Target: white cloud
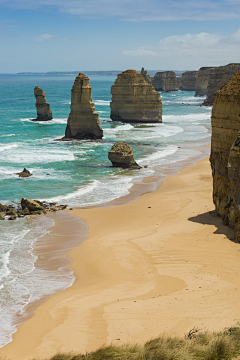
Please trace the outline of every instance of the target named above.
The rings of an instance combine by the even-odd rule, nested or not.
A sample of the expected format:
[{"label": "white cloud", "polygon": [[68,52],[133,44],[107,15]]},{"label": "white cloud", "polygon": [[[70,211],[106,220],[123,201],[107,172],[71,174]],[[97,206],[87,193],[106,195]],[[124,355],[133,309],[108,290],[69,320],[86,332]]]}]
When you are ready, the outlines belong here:
[{"label": "white cloud", "polygon": [[78,16],[82,18],[106,18],[117,17],[126,21],[165,21],[198,20],[202,21],[209,20],[240,19],[240,4],[239,0],[155,0],[70,0],[8,0],[0,0],[0,5],[14,9],[55,9],[60,12]]},{"label": "white cloud", "polygon": [[46,41],[51,39],[55,37],[56,37],[56,35],[50,34],[44,33],[46,34],[41,34],[33,38],[37,41]]}]

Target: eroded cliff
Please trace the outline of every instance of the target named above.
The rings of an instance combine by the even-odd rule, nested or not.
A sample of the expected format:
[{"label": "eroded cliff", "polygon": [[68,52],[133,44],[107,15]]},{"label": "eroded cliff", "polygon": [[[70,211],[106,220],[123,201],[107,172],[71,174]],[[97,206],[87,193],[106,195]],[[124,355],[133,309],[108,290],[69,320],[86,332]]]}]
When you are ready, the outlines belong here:
[{"label": "eroded cliff", "polygon": [[195,91],[196,79],[197,73],[199,72],[195,71],[187,71],[182,74],[182,78],[180,82],[179,87],[180,90],[189,91]]},{"label": "eroded cliff", "polygon": [[210,73],[210,70],[214,68],[211,67],[203,67],[199,69],[196,77],[195,92],[195,96],[203,96],[207,95],[208,89],[208,85]]},{"label": "eroded cliff", "polygon": [[179,89],[179,83],[176,77],[176,76],[175,72],[171,71],[167,71],[163,72],[157,72],[152,80],[152,84],[156,91],[178,91]]}]

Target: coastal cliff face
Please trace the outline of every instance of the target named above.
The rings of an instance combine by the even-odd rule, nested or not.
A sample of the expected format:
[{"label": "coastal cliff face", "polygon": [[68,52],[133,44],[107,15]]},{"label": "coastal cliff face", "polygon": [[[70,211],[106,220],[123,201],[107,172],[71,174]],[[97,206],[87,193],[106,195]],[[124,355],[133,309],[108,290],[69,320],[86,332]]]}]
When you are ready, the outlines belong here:
[{"label": "coastal cliff face", "polygon": [[210,70],[214,68],[210,67],[203,67],[198,70],[198,72],[196,78],[195,92],[195,96],[203,96],[207,95],[208,89],[209,78],[210,74]]},{"label": "coastal cliff face", "polygon": [[212,131],[211,154],[210,159],[213,177],[213,199],[217,213],[223,220],[225,224],[233,228],[235,232],[235,240],[240,243],[240,132],[240,70],[225,84],[215,93],[212,112]]},{"label": "coastal cliff face", "polygon": [[176,76],[175,72],[171,71],[168,71],[164,72],[157,72],[152,80],[152,84],[156,91],[178,91],[179,89],[179,83],[176,77]]},{"label": "coastal cliff face", "polygon": [[91,95],[91,87],[89,84],[89,78],[80,72],[75,81],[71,91],[71,111],[68,118],[67,125],[65,132],[65,138],[88,139],[101,139],[103,135],[103,131],[99,119],[99,115],[95,111],[95,107]]},{"label": "coastal cliff face", "polygon": [[189,91],[195,91],[196,79],[197,73],[199,72],[195,71],[187,71],[182,74],[182,78],[180,82],[179,88],[180,90]]},{"label": "coastal cliff face", "polygon": [[39,121],[45,121],[52,120],[52,112],[50,108],[50,104],[46,102],[46,96],[43,90],[37,86],[34,89],[34,93],[36,100],[36,102],[37,118],[32,120]]},{"label": "coastal cliff face", "polygon": [[142,66],[141,73],[141,74],[144,78],[147,83],[152,84],[152,81],[150,76],[148,75],[147,70],[145,70]]},{"label": "coastal cliff face", "polygon": [[162,104],[160,95],[151,85],[146,82],[141,74],[134,70],[126,70],[118,75],[118,77],[111,89],[112,99],[110,104],[111,110],[111,114],[110,116],[113,121],[147,123],[153,123],[162,122]]},{"label": "coastal cliff face", "polygon": [[227,64],[229,65],[217,67],[210,70],[208,86],[207,91],[207,97],[204,101],[204,105],[213,105],[213,97],[215,92],[224,84],[228,81],[229,81],[232,76],[237,72],[240,70],[240,64]]}]

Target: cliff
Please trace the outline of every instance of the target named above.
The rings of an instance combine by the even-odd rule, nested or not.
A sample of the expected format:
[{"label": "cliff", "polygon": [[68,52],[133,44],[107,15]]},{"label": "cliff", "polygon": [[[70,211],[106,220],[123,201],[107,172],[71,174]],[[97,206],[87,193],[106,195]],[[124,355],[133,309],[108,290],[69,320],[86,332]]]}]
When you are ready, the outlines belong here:
[{"label": "cliff", "polygon": [[180,81],[179,88],[180,90],[189,91],[195,91],[196,79],[197,73],[199,72],[195,71],[187,71],[182,74],[182,78]]},{"label": "cliff", "polygon": [[103,131],[99,119],[99,115],[95,111],[95,107],[91,95],[91,87],[89,84],[89,78],[80,72],[75,81],[71,91],[71,110],[68,118],[67,125],[65,132],[65,138],[69,139],[73,138],[80,139],[101,139],[103,135]]},{"label": "cliff", "polygon": [[210,70],[209,79],[207,90],[207,97],[204,101],[204,105],[213,105],[213,97],[215,92],[224,84],[228,81],[229,81],[232,76],[237,72],[240,70],[240,64],[227,64],[229,65],[217,67]]},{"label": "cliff", "polygon": [[152,84],[152,81],[150,76],[148,75],[147,70],[145,70],[142,66],[141,73],[141,74],[144,78],[147,83]]},{"label": "cliff", "polygon": [[209,78],[210,74],[210,70],[214,68],[211,67],[203,67],[199,69],[196,77],[195,92],[195,96],[203,96],[207,95]]},{"label": "cliff", "polygon": [[240,134],[238,133],[240,129],[240,70],[225,84],[215,93],[212,112],[212,131],[211,154],[210,159],[213,177],[213,199],[217,213],[223,220],[226,225],[234,228],[236,241],[240,243],[240,188],[239,184],[240,176]]},{"label": "cliff", "polygon": [[37,117],[36,119],[31,119],[34,121],[47,121],[52,119],[52,111],[51,111],[49,103],[46,102],[46,96],[43,90],[37,86],[34,89],[34,94],[36,99],[36,103]]},{"label": "cliff", "polygon": [[179,89],[179,83],[176,77],[176,76],[175,72],[171,71],[168,71],[164,72],[157,72],[152,80],[152,84],[156,91],[178,91]]},{"label": "cliff", "polygon": [[110,104],[111,110],[111,114],[110,116],[113,121],[151,123],[162,122],[162,104],[160,95],[151,85],[146,82],[141,74],[134,70],[126,70],[118,75],[118,77],[111,89],[112,99]]}]

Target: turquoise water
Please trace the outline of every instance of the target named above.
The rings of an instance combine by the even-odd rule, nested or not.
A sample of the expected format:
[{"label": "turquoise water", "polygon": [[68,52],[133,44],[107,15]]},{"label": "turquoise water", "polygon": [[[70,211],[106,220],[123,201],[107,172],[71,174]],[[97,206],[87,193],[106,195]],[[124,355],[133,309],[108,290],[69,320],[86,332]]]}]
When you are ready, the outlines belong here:
[{"label": "turquoise water", "polygon": [[[103,141],[81,141],[61,142],[53,141],[64,136],[67,119],[70,109],[71,90],[74,80],[74,76],[0,75],[0,203],[19,202],[22,197],[52,201],[77,206],[98,205],[127,194],[135,182],[139,183],[145,177],[175,165],[180,161],[188,161],[202,156],[201,145],[210,143],[210,120],[211,108],[197,106],[203,102],[203,98],[194,98],[194,92],[185,92],[161,93],[163,105],[163,124],[124,124],[111,122],[110,116],[111,87],[116,77],[89,77],[92,88],[92,97],[104,131]],[[6,220],[0,222],[0,311],[4,316],[4,321],[0,327],[0,346],[10,341],[12,333],[17,330],[14,315],[24,316],[24,310],[29,302],[48,294],[58,291],[71,285],[75,276],[69,271],[57,273],[35,271],[36,256],[32,253],[33,245],[38,243],[54,224],[54,220],[43,217],[36,219],[31,217],[10,222]],[[125,170],[112,168],[108,158],[108,151],[116,141],[126,141],[131,145],[136,160],[143,168],[139,170]],[[30,119],[36,117],[34,86],[42,87],[53,112],[53,120],[46,122],[31,122]],[[29,178],[20,178],[14,174],[26,167],[34,175]],[[44,284],[39,292],[39,283]]]}]

